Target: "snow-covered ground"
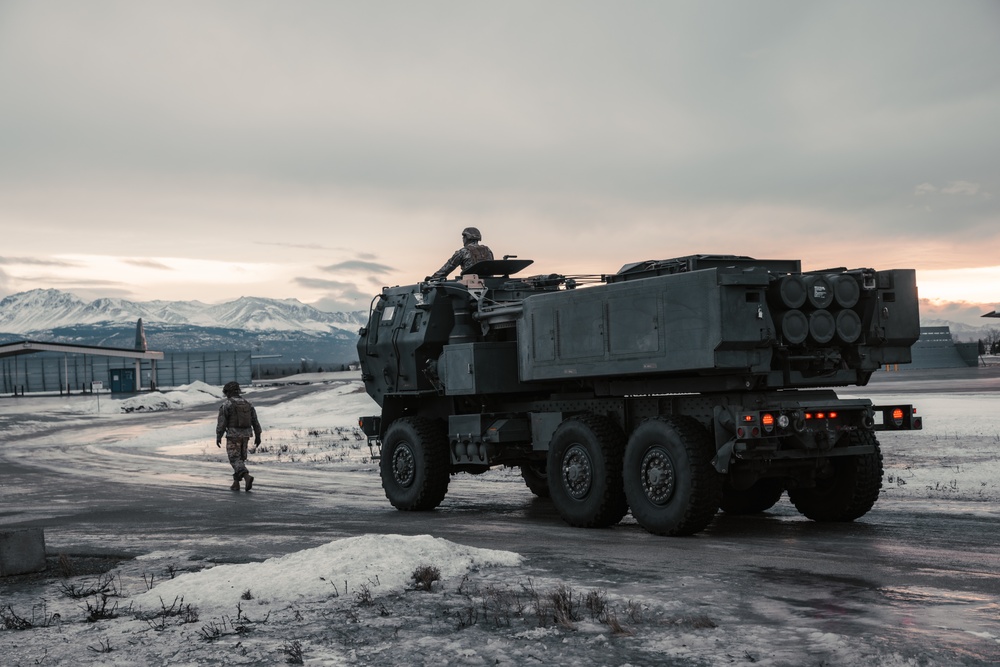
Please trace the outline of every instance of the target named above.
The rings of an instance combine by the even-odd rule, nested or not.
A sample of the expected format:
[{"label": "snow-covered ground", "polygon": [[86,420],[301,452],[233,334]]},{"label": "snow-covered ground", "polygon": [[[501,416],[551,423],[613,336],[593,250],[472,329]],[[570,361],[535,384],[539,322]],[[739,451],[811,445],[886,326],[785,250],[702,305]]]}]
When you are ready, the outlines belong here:
[{"label": "snow-covered ground", "polygon": [[[930,648],[924,656],[855,636],[819,631],[809,625],[746,621],[745,611],[716,604],[699,609],[662,596],[632,596],[587,578],[554,577],[513,552],[473,548],[428,535],[404,536],[373,532],[255,563],[214,564],[196,560],[191,552],[158,550],[116,564],[107,574],[78,575],[11,587],[0,600],[0,662],[6,665],[53,664],[144,665],[241,664],[380,664],[851,665],[907,665],[950,664]],[[934,501],[962,501],[964,508],[1000,518],[1000,421],[1000,392],[979,396],[968,394],[879,396],[879,403],[914,402],[926,420],[923,432],[881,434],[886,461],[885,496]],[[321,389],[267,408],[264,439],[252,458],[254,466],[301,466],[374,471],[367,446],[356,429],[356,416],[377,411],[353,372],[300,379],[325,383]],[[220,389],[198,383],[175,390],[125,399],[97,398],[47,398],[0,402],[0,424],[27,435],[54,421],[135,419],[135,412],[162,412],[221,400]],[[166,456],[225,462],[225,456],[200,424],[142,432],[142,443]],[[979,654],[954,654],[955,664],[981,664],[982,645],[995,646],[1000,661],[1000,615],[997,601],[976,601],[995,606],[996,628],[971,627],[965,632],[979,642]],[[271,387],[250,388],[249,399],[265,397]]]}]

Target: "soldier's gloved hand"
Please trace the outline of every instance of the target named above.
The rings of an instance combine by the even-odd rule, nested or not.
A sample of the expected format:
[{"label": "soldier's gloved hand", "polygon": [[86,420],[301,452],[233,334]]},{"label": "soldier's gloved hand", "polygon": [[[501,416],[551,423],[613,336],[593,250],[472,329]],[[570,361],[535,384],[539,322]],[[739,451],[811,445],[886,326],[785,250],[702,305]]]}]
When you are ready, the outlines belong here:
[{"label": "soldier's gloved hand", "polygon": [[221,448],[221,439],[217,439],[216,445]]},{"label": "soldier's gloved hand", "polygon": [[260,445],[261,441],[260,437],[258,436],[256,436],[254,441],[254,445]]}]

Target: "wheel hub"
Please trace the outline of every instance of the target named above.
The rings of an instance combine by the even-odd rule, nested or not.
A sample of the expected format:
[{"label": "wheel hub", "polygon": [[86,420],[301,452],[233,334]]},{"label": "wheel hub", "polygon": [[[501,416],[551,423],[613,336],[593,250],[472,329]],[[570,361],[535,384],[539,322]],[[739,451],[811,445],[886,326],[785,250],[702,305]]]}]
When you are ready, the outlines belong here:
[{"label": "wheel hub", "polygon": [[393,455],[393,464],[392,468],[395,481],[402,487],[408,487],[413,483],[415,476],[415,463],[413,454],[410,448],[406,444],[401,444],[396,449]]},{"label": "wheel hub", "polygon": [[592,464],[586,451],[581,445],[573,445],[566,453],[563,459],[562,473],[565,486],[571,497],[578,500],[586,497],[591,488],[593,476]]},{"label": "wheel hub", "polygon": [[642,461],[640,472],[642,487],[649,500],[656,504],[665,504],[673,495],[675,488],[675,473],[671,459],[665,451],[659,448],[654,448],[647,452]]}]

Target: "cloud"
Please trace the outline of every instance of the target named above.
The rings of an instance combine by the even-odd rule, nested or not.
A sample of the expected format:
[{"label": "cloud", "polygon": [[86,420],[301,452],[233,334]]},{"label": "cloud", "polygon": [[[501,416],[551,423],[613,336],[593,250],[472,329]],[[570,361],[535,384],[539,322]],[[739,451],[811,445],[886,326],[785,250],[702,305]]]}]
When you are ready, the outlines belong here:
[{"label": "cloud", "polygon": [[1000,320],[982,317],[987,313],[995,310],[1000,304],[990,303],[979,303],[967,301],[947,301],[920,299],[920,311],[921,323],[925,326],[933,326],[936,321],[957,322],[973,328],[1000,328]]},{"label": "cloud", "polygon": [[395,268],[382,264],[368,261],[356,260],[348,260],[324,267],[319,267],[324,271],[328,272],[355,271],[359,271],[379,274],[393,272]]},{"label": "cloud", "polygon": [[[947,185],[940,188],[930,183],[923,183],[915,187],[914,193],[918,196],[934,194],[939,192],[946,195],[955,195],[974,196],[981,193],[982,189],[981,184],[962,180],[950,181]],[[982,192],[983,195],[989,196],[988,193]]]},{"label": "cloud", "polygon": [[344,300],[333,297],[323,297],[310,304],[316,309],[327,312],[344,312],[367,311],[370,305],[371,299],[361,300]]},{"label": "cloud", "polygon": [[355,311],[367,308],[373,296],[370,292],[360,290],[354,283],[348,282],[301,277],[296,277],[293,282],[305,288],[326,292],[325,294],[311,304],[321,310],[332,312]]},{"label": "cloud", "polygon": [[347,290],[356,286],[352,283],[304,277],[296,277],[294,280],[295,283],[307,288],[314,289]]},{"label": "cloud", "polygon": [[315,243],[297,243],[270,241],[271,242],[259,241],[253,242],[258,245],[262,245],[280,247],[284,247],[301,249],[316,250],[344,251],[346,248],[340,248],[330,247]]},{"label": "cloud", "polygon": [[94,279],[45,275],[29,276],[19,277],[18,282],[30,284],[39,284],[49,286],[54,286],[60,289],[73,290],[74,287],[88,288],[93,287],[113,287],[117,288],[123,285],[121,281],[102,279]]},{"label": "cloud", "polygon": [[[255,284],[277,291],[324,288],[289,278],[307,271],[366,282],[376,276],[426,276],[450,256],[458,230],[470,223],[483,229],[495,253],[534,258],[540,270],[573,273],[614,270],[626,262],[701,252],[772,256],[777,249],[816,264],[925,260],[952,265],[983,260],[999,215],[988,194],[1000,188],[999,88],[993,70],[1000,57],[995,8],[986,4],[882,3],[735,3],[723,14],[709,3],[555,1],[548,3],[448,3],[453,11],[432,11],[413,3],[394,3],[392,12],[366,3],[124,3],[111,11],[11,2],[0,19],[0,137],[0,221],[7,253],[19,255],[90,253],[125,256],[153,237],[162,257],[229,257],[290,267],[277,278],[270,271]],[[168,285],[196,278],[213,300],[238,282],[179,267],[152,279]]]},{"label": "cloud", "polygon": [[56,260],[47,258],[25,257],[6,257],[0,256],[0,265],[15,265],[38,266],[69,267],[75,267],[82,265],[78,263],[60,260]]},{"label": "cloud", "polygon": [[941,193],[952,195],[966,195],[970,196],[978,194],[981,188],[980,184],[966,181],[952,181],[945,187],[941,189]]},{"label": "cloud", "polygon": [[295,283],[303,287],[310,289],[327,291],[339,299],[344,300],[370,299],[372,295],[365,291],[360,290],[355,283],[300,277],[294,279]]},{"label": "cloud", "polygon": [[173,271],[174,269],[161,262],[148,259],[122,259],[123,262],[130,265],[142,268],[147,268],[159,270]]}]

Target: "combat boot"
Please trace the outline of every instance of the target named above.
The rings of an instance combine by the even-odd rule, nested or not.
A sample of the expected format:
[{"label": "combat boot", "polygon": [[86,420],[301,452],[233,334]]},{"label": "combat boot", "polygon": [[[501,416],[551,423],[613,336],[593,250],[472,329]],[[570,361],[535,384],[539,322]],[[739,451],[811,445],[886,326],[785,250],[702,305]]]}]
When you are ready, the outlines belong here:
[{"label": "combat boot", "polygon": [[[246,483],[245,490],[249,492],[251,489],[254,479],[255,478],[247,473],[244,478]],[[235,487],[238,489],[238,482]]]},{"label": "combat boot", "polygon": [[231,490],[235,491],[239,491],[240,489],[240,485],[238,480],[234,481],[230,488]]}]

